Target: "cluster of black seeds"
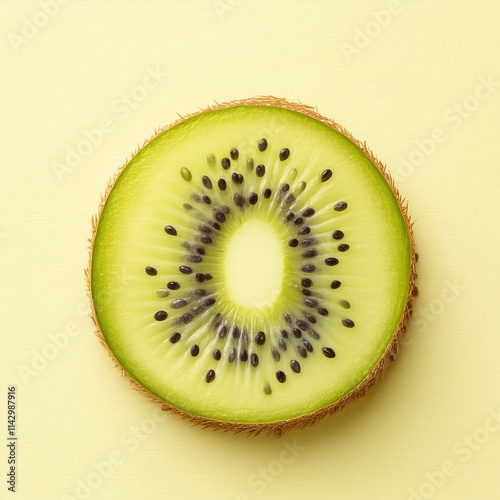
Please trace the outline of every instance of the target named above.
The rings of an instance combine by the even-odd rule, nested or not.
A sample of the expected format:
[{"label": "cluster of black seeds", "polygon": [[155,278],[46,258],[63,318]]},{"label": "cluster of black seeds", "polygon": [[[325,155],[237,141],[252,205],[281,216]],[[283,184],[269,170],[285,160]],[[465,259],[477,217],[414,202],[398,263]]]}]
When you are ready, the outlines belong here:
[{"label": "cluster of black seeds", "polygon": [[[227,156],[220,159],[220,174],[216,176],[203,175],[197,192],[192,193],[190,203],[184,203],[184,209],[192,214],[196,223],[190,232],[185,234],[169,224],[163,228],[167,236],[180,238],[182,246],[186,251],[184,264],[179,265],[177,275],[174,279],[170,276],[164,286],[157,291],[157,296],[165,299],[169,297],[169,307],[155,311],[152,318],[161,323],[169,318],[177,331],[170,334],[168,339],[171,344],[178,344],[183,337],[183,328],[198,317],[201,325],[209,320],[212,339],[221,345],[212,350],[211,357],[216,363],[225,359],[229,363],[247,363],[257,370],[262,357],[267,355],[276,365],[275,375],[278,382],[283,384],[287,379],[288,368],[294,375],[302,372],[301,360],[319,353],[332,360],[337,355],[332,347],[323,345],[316,326],[320,318],[331,314],[315,291],[314,276],[324,266],[332,267],[340,264],[339,258],[332,255],[324,255],[311,228],[316,211],[312,206],[300,208],[295,194],[303,191],[307,183],[301,181],[300,189],[293,190],[289,183],[283,183],[273,188],[265,186],[266,166],[253,158],[246,158],[244,172],[230,169],[238,162],[240,154],[237,148],[232,148]],[[295,234],[288,242],[289,247],[296,248],[302,277],[296,287],[299,292],[295,314],[283,313],[283,325],[277,325],[275,331],[249,330],[212,309],[217,304],[217,290],[209,287],[214,275],[207,271],[204,259],[235,210],[249,210],[273,196],[278,201],[277,206],[282,213],[282,222]],[[336,229],[330,234],[338,252],[346,252],[350,248],[348,244],[340,242],[345,236],[342,230]],[[246,175],[252,175],[262,180],[262,191],[244,189]],[[326,183],[333,177],[332,169],[325,169],[318,173],[319,182]],[[202,349],[198,343],[191,343],[188,347],[190,355],[194,358],[198,357]],[[278,155],[279,162],[285,162],[292,156],[289,148],[282,148]],[[193,178],[190,170],[184,166],[180,171],[181,177],[187,182],[192,182]],[[333,211],[342,212],[348,208],[348,203],[342,200],[333,204]],[[205,373],[205,382],[212,383],[216,377],[215,365]],[[146,275],[162,278],[155,266],[145,266]],[[339,323],[349,330],[355,326],[351,318],[339,318]],[[263,137],[257,144],[258,152],[265,152],[269,142]],[[209,166],[215,168],[217,164],[216,156],[210,153],[206,158]],[[332,280],[330,289],[337,290],[342,286],[340,280]],[[266,382],[263,387],[265,394],[272,394],[271,386]],[[348,300],[340,300],[340,305],[345,309],[351,308]],[[227,192],[230,183],[234,186],[232,198]],[[286,351],[291,359],[288,363],[283,357]],[[171,292],[176,296],[172,301]],[[185,342],[189,344],[189,334]]]}]

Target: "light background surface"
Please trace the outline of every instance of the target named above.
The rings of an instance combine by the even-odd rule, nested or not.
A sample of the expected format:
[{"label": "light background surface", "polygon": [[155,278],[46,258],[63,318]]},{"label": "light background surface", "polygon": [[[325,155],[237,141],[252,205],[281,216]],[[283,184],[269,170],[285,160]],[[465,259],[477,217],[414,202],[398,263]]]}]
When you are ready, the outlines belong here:
[{"label": "light background surface", "polygon": [[[277,0],[57,2],[53,0],[13,2],[1,1],[1,140],[0,299],[2,320],[0,435],[6,435],[6,387],[17,385],[18,417],[18,475],[15,495],[1,481],[0,498],[48,500],[79,499],[338,499],[342,500],[499,499],[500,403],[499,236],[500,4],[494,0],[445,2],[372,0],[361,2]],[[132,151],[159,127],[209,104],[258,95],[272,95],[300,101],[345,125],[358,139],[365,140],[388,167],[411,209],[419,257],[419,294],[403,352],[369,396],[309,430],[293,431],[280,439],[227,434],[194,427],[173,415],[165,415],[129,386],[96,340],[88,315],[84,279],[91,219],[110,176]],[[94,131],[94,143],[84,157],[69,166],[66,155]],[[0,469],[3,479],[7,471],[7,447],[1,446]]]}]

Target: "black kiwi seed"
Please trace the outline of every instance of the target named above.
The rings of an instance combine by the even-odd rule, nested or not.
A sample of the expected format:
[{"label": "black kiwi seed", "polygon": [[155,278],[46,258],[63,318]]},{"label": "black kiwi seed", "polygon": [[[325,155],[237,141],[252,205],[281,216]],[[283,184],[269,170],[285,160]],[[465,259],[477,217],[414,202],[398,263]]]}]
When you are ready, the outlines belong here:
[{"label": "black kiwi seed", "polygon": [[332,171],[329,169],[327,169],[323,171],[321,175],[321,180],[322,182],[326,182],[328,180],[332,177]]},{"label": "black kiwi seed", "polygon": [[315,210],[312,208],[307,208],[303,213],[302,215],[305,217],[309,217],[315,214]]},{"label": "black kiwi seed", "polygon": [[312,294],[311,290],[307,289],[302,289],[301,292],[304,296],[311,296]]},{"label": "black kiwi seed", "polygon": [[309,288],[313,283],[311,279],[309,278],[302,278],[301,283],[302,286],[306,288]]},{"label": "black kiwi seed", "polygon": [[299,319],[296,322],[297,325],[299,329],[303,331],[307,330],[307,326],[308,326],[306,321]]},{"label": "black kiwi seed", "polygon": [[196,357],[199,353],[200,350],[198,345],[196,344],[195,344],[191,347],[190,352],[193,357]]},{"label": "black kiwi seed", "polygon": [[323,347],[322,349],[322,353],[328,358],[335,358],[336,354],[332,348],[328,347]]},{"label": "black kiwi seed", "polygon": [[205,280],[210,280],[214,277],[211,274],[207,273],[205,273]]},{"label": "black kiwi seed", "polygon": [[301,235],[305,235],[310,233],[310,228],[307,226],[305,226],[298,229],[297,234]]},{"label": "black kiwi seed", "polygon": [[199,296],[205,296],[206,294],[206,290],[202,289],[197,289],[194,291],[194,295]]},{"label": "black kiwi seed", "polygon": [[231,329],[231,334],[233,339],[238,339],[240,336],[240,330],[238,326],[236,325],[234,325]]},{"label": "black kiwi seed", "polygon": [[258,177],[263,177],[265,173],[265,167],[263,164],[259,164],[256,168],[255,172]]},{"label": "black kiwi seed", "polygon": [[303,219],[302,217],[298,217],[294,220],[294,224],[297,225],[301,225],[303,223]]},{"label": "black kiwi seed", "polygon": [[286,351],[287,349],[287,345],[284,339],[280,338],[279,340],[278,338],[278,344],[279,348],[283,351]]},{"label": "black kiwi seed", "polygon": [[313,238],[304,238],[301,243],[303,247],[307,247],[313,245],[315,242]]},{"label": "black kiwi seed", "polygon": [[251,364],[253,367],[257,367],[259,363],[259,359],[257,354],[256,353],[252,353],[250,357]]},{"label": "black kiwi seed", "polygon": [[284,161],[289,158],[290,154],[290,150],[288,148],[284,148],[280,150],[279,157],[280,161]]},{"label": "black kiwi seed", "polygon": [[255,338],[256,344],[259,345],[264,345],[266,338],[265,334],[263,331],[259,331],[256,335]]},{"label": "black kiwi seed", "polygon": [[215,222],[210,222],[210,223],[214,229],[215,228],[216,230],[220,230],[221,228],[220,224],[219,224]]},{"label": "black kiwi seed", "polygon": [[205,378],[207,383],[211,383],[215,378],[216,375],[214,370],[212,369],[211,369],[207,371]]},{"label": "black kiwi seed", "polygon": [[266,150],[268,146],[268,143],[266,139],[265,138],[261,138],[258,142],[258,150],[262,152]]},{"label": "black kiwi seed", "polygon": [[224,191],[226,189],[227,185],[226,181],[224,179],[220,178],[218,181],[218,186],[221,191]]},{"label": "black kiwi seed", "polygon": [[187,260],[192,263],[198,263],[203,261],[202,257],[198,255],[191,255],[187,257]]},{"label": "black kiwi seed", "polygon": [[222,168],[226,170],[230,168],[231,163],[229,159],[229,158],[226,157],[221,160],[221,164]]},{"label": "black kiwi seed", "polygon": [[180,288],[180,284],[178,282],[172,281],[168,283],[167,284],[167,288],[171,290],[178,290]]},{"label": "black kiwi seed", "polygon": [[258,199],[258,195],[256,193],[252,192],[249,196],[248,200],[251,205],[255,205],[257,203]]},{"label": "black kiwi seed", "polygon": [[342,211],[346,209],[348,205],[345,201],[341,201],[334,205],[334,210],[337,211]]},{"label": "black kiwi seed", "polygon": [[294,213],[289,211],[288,213],[287,211],[283,217],[284,221],[287,222],[291,221],[295,216],[295,214]]},{"label": "black kiwi seed", "polygon": [[332,238],[338,240],[342,239],[344,237],[344,233],[340,230],[335,230],[332,234]]},{"label": "black kiwi seed", "polygon": [[202,247],[198,247],[197,246],[196,251],[199,255],[205,255],[205,253],[206,253],[204,248]]},{"label": "black kiwi seed", "polygon": [[213,358],[216,360],[220,360],[222,356],[221,351],[219,349],[215,349],[213,352]]},{"label": "black kiwi seed", "polygon": [[211,234],[212,233],[212,229],[208,226],[204,225],[200,225],[198,229],[202,232],[207,234]]},{"label": "black kiwi seed", "polygon": [[290,315],[291,314],[285,313],[284,312],[283,317],[286,323],[291,325],[292,323],[292,319]]},{"label": "black kiwi seed", "polygon": [[264,196],[267,200],[268,199],[271,197],[272,191],[271,189],[267,188],[264,191]]},{"label": "black kiwi seed", "polygon": [[241,194],[237,193],[233,195],[233,197],[235,205],[242,207],[243,205],[243,198]]},{"label": "black kiwi seed", "polygon": [[203,306],[206,307],[210,307],[216,303],[216,299],[214,297],[210,297],[205,300],[204,299]]},{"label": "black kiwi seed", "polygon": [[313,308],[318,306],[318,301],[314,299],[309,298],[305,298],[307,299],[304,299],[304,304],[309,307],[313,307]]},{"label": "black kiwi seed", "polygon": [[344,252],[348,250],[350,248],[348,244],[341,244],[338,246],[338,250],[341,252]]},{"label": "black kiwi seed", "polygon": [[285,205],[289,205],[293,203],[295,200],[296,199],[294,195],[290,193],[285,198],[283,202]]},{"label": "black kiwi seed", "polygon": [[276,373],[276,377],[277,379],[280,383],[284,383],[286,380],[286,375],[285,373],[281,371],[277,371]]},{"label": "black kiwi seed", "polygon": [[286,339],[289,337],[288,332],[287,330],[281,330],[281,336]]},{"label": "black kiwi seed", "polygon": [[181,336],[181,334],[177,332],[176,332],[172,334],[169,339],[171,343],[175,344],[176,343],[180,340]]},{"label": "black kiwi seed", "polygon": [[291,240],[290,240],[288,244],[289,244],[290,247],[297,247],[299,242],[298,241],[297,239],[293,239]]},{"label": "black kiwi seed", "polygon": [[307,351],[311,352],[313,351],[313,347],[310,343],[310,342],[304,339],[303,342],[304,347],[308,350]]},{"label": "black kiwi seed", "polygon": [[290,366],[293,372],[298,373],[300,373],[301,369],[300,363],[299,362],[295,360],[291,360],[290,362]]},{"label": "black kiwi seed", "polygon": [[213,242],[212,241],[211,237],[205,234],[204,234],[200,236],[200,241],[205,244],[209,244]]},{"label": "black kiwi seed", "polygon": [[185,324],[188,324],[193,318],[194,317],[192,313],[189,312],[184,314],[180,317],[180,321]]},{"label": "black kiwi seed", "polygon": [[245,362],[248,360],[248,354],[247,350],[242,350],[240,353],[240,361]]},{"label": "black kiwi seed", "polygon": [[236,353],[237,355],[236,349],[234,346],[230,351],[228,355],[228,360],[229,362],[233,362],[236,358]]},{"label": "black kiwi seed", "polygon": [[334,266],[338,264],[339,263],[338,259],[337,259],[333,257],[328,257],[330,258],[326,258],[324,262],[325,262],[326,265],[330,266]]},{"label": "black kiwi seed", "polygon": [[286,183],[281,186],[281,192],[284,193],[288,192],[290,188],[289,184],[287,183]]},{"label": "black kiwi seed", "polygon": [[236,160],[237,160],[239,156],[239,152],[236,148],[232,148],[234,149],[231,149],[230,154],[231,159]]},{"label": "black kiwi seed", "polygon": [[296,328],[294,328],[292,329],[292,333],[296,338],[300,338],[302,337],[302,333],[300,329]]},{"label": "black kiwi seed", "polygon": [[233,172],[232,175],[232,179],[234,183],[238,184],[242,184],[244,179],[242,174],[239,174],[235,172]]},{"label": "black kiwi seed", "polygon": [[188,266],[179,266],[179,271],[184,274],[190,274],[192,273],[192,269]]},{"label": "black kiwi seed", "polygon": [[204,186],[208,189],[212,189],[213,187],[211,179],[207,176],[205,174],[202,178],[202,182]]},{"label": "black kiwi seed", "polygon": [[168,316],[167,312],[162,310],[158,311],[154,314],[154,319],[157,321],[164,321]]},{"label": "black kiwi seed", "polygon": [[150,276],[156,276],[158,273],[157,269],[153,267],[149,266],[148,265],[145,269],[145,272]]},{"label": "black kiwi seed", "polygon": [[315,324],[317,320],[316,319],[314,316],[309,313],[305,311],[303,313],[304,316],[310,323]]},{"label": "black kiwi seed", "polygon": [[204,307],[202,303],[201,305],[197,305],[191,308],[190,310],[192,314],[196,316],[202,313],[205,308]]},{"label": "black kiwi seed", "polygon": [[227,327],[226,325],[222,325],[222,326],[219,330],[218,334],[221,339],[225,338],[227,334]]},{"label": "black kiwi seed", "polygon": [[341,286],[341,282],[337,280],[333,280],[331,283],[330,287],[333,289],[337,289]]},{"label": "black kiwi seed", "polygon": [[296,349],[297,352],[300,357],[305,358],[307,357],[307,350],[302,345],[298,345]]},{"label": "black kiwi seed", "polygon": [[303,266],[302,267],[302,271],[308,273],[313,273],[316,269],[317,268],[313,265],[311,264],[307,264]]},{"label": "black kiwi seed", "polygon": [[318,314],[322,315],[323,316],[327,316],[329,315],[329,311],[325,308],[319,307],[317,310]]},{"label": "black kiwi seed", "polygon": [[225,215],[226,213],[226,215],[230,213],[230,207],[226,205],[222,205],[224,206],[221,206],[221,210],[222,210]]},{"label": "black kiwi seed", "polygon": [[320,338],[320,335],[314,330],[310,328],[308,331],[308,332],[311,336],[313,338],[317,340],[321,339]]},{"label": "black kiwi seed", "polygon": [[215,219],[220,222],[222,223],[226,222],[226,218],[225,213],[219,210],[216,210],[214,214]]},{"label": "black kiwi seed", "polygon": [[166,225],[164,229],[166,233],[173,236],[177,235],[177,231],[176,230],[173,226],[169,225]]},{"label": "black kiwi seed", "polygon": [[211,204],[211,198],[206,195],[202,196],[202,198],[203,202],[207,204]]},{"label": "black kiwi seed", "polygon": [[350,319],[347,318],[343,318],[342,321],[343,326],[347,327],[348,328],[353,328],[354,326],[354,322]]},{"label": "black kiwi seed", "polygon": [[281,357],[281,356],[277,348],[274,347],[272,350],[272,354],[275,361],[280,361]]},{"label": "black kiwi seed", "polygon": [[173,301],[172,300],[171,307],[174,309],[179,309],[184,307],[187,306],[188,302],[184,298],[180,298]]},{"label": "black kiwi seed", "polygon": [[318,252],[316,250],[312,249],[310,250],[308,250],[303,253],[303,257],[306,258],[312,258],[317,256],[318,254]]}]

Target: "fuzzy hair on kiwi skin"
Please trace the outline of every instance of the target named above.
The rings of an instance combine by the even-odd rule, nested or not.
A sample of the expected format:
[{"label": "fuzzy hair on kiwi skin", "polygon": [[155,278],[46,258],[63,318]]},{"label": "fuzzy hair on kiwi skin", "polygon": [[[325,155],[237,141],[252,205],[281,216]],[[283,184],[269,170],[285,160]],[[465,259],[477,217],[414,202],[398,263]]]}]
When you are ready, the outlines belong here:
[{"label": "fuzzy hair on kiwi skin", "polygon": [[[417,278],[416,265],[418,260],[412,227],[413,223],[408,212],[408,204],[398,191],[391,176],[384,165],[363,142],[356,139],[340,124],[319,114],[317,109],[302,104],[271,96],[258,96],[250,98],[212,105],[193,114],[179,115],[179,119],[167,126],[156,130],[151,138],[147,140],[127,159],[110,180],[106,189],[102,196],[96,213],[91,220],[92,233],[89,239],[89,259],[85,274],[86,287],[91,307],[90,316],[94,326],[95,333],[100,343],[108,352],[114,363],[128,379],[134,388],[161,406],[162,410],[176,414],[196,425],[236,433],[244,432],[254,435],[265,433],[280,437],[286,432],[298,428],[305,428],[315,424],[324,418],[342,410],[351,402],[365,396],[369,389],[374,386],[388,366],[398,355],[402,339],[412,312],[412,300],[419,294],[415,282]],[[398,326],[383,355],[370,372],[357,386],[339,400],[307,414],[285,420],[262,423],[244,423],[218,420],[188,413],[163,401],[143,387],[126,371],[116,358],[109,347],[100,328],[93,302],[91,277],[92,255],[99,220],[106,201],[118,178],[126,166],[135,155],[160,134],[189,118],[206,112],[236,106],[269,106],[280,107],[299,112],[320,121],[343,135],[356,145],[369,158],[382,174],[390,187],[399,205],[409,237],[410,245],[410,275],[405,307]]]}]

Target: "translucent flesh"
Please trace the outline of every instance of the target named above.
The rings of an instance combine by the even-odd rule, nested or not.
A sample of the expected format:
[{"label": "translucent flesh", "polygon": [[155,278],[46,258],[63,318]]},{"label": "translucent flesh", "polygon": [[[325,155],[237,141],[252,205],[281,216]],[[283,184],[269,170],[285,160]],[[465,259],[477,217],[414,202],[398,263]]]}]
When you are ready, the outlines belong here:
[{"label": "translucent flesh", "polygon": [[[100,217],[92,255],[92,292],[98,324],[110,349],[127,372],[149,391],[180,409],[210,418],[235,422],[270,422],[302,415],[340,399],[364,379],[383,354],[399,324],[408,292],[410,268],[410,247],[407,229],[397,201],[381,172],[355,144],[323,123],[294,111],[268,106],[241,106],[204,113],[187,120],[159,135],[133,158],[121,174],[110,193]],[[237,238],[238,230],[249,220],[275,232],[275,238],[269,238],[268,269],[282,268],[281,279],[252,262],[264,290],[261,302],[252,301],[252,286],[248,286],[248,268],[239,276],[235,258],[228,262],[228,247],[232,256],[247,252],[249,236]],[[202,245],[206,251],[200,263],[185,262],[190,253],[182,243],[199,244],[200,224],[213,218],[213,208],[224,205],[231,207],[220,230],[212,228],[213,243]],[[298,340],[282,315],[303,319],[304,311],[315,316],[316,324],[307,323],[321,338],[306,330]],[[310,277],[312,297],[329,312],[326,317],[304,303],[300,279]],[[178,323],[179,317],[211,296],[216,303],[206,308],[186,324]],[[299,226],[282,220],[285,212],[293,211],[296,217],[311,207],[316,212]],[[213,319],[218,313],[227,326],[239,325],[240,335],[236,340],[229,332],[222,340],[219,336],[220,325]],[[304,359],[296,351],[305,339],[314,347]],[[283,201],[286,195],[279,190],[286,183],[296,199],[292,204]],[[252,231],[259,252],[265,252],[266,238]],[[170,304],[180,297],[191,301],[185,308],[175,309]],[[238,207],[232,197],[236,192],[245,196],[244,207]],[[194,273],[209,273],[213,279],[198,283]],[[169,317],[162,322],[154,319],[156,311],[166,311]],[[265,345],[256,344],[257,331],[266,332]],[[308,248],[314,248],[319,256],[305,259],[303,255]],[[325,346],[335,350],[335,358],[329,358],[321,352]],[[289,148],[291,156],[282,162],[279,157],[281,149]],[[296,374],[290,367],[291,359],[299,362],[302,370]],[[232,173],[242,173],[244,180],[240,185],[232,180]],[[259,152],[258,140],[267,138],[268,149]],[[178,270],[181,265],[191,266],[193,274],[185,275]],[[167,282],[180,282],[180,290],[168,290]],[[338,211],[333,208],[339,201],[346,201],[347,209]],[[208,190],[201,181],[206,174],[214,187]],[[230,158],[231,167],[226,171],[221,165],[222,158]],[[260,178],[255,171],[259,164],[265,165],[265,174]],[[299,227],[310,226],[310,234],[297,235]],[[222,177],[228,188],[221,192],[216,183]],[[325,265],[326,257],[340,260],[336,266]],[[174,226],[177,236],[166,234],[165,225]],[[303,272],[303,265],[315,264],[314,273]],[[215,372],[215,379],[209,383],[205,379],[209,369]],[[157,269],[155,277],[144,272],[147,265]],[[251,191],[259,196],[255,205],[248,202]],[[331,178],[322,183],[323,171],[332,170]],[[337,229],[345,234],[339,241],[331,236]],[[304,247],[301,240],[313,238],[313,247]],[[252,366],[250,354],[258,355],[259,366]],[[231,291],[239,281],[241,285],[237,299]],[[200,348],[196,358],[189,351],[195,343]],[[174,344],[169,339],[175,331],[182,337]],[[228,359],[234,347],[239,356],[232,362]],[[238,148],[238,160],[231,159],[230,150]],[[186,180],[180,172],[188,168],[192,179]],[[205,297],[193,295],[195,289],[205,289]],[[280,361],[273,358],[272,347],[279,349]],[[279,382],[276,372],[284,372],[287,381]],[[347,328],[341,320],[348,318],[355,324]],[[221,360],[214,359],[214,349],[221,350]],[[348,251],[339,251],[339,244],[349,244]],[[300,240],[296,248],[288,244],[293,238]],[[334,279],[342,283],[337,289],[330,286]],[[266,200],[264,189],[272,189],[272,195]],[[247,159],[253,159],[253,169],[248,168]],[[209,195],[210,204],[198,200]],[[288,331],[288,339],[282,337],[281,330]],[[276,241],[281,242],[281,251],[276,251]],[[246,350],[247,360],[239,357]]]}]

